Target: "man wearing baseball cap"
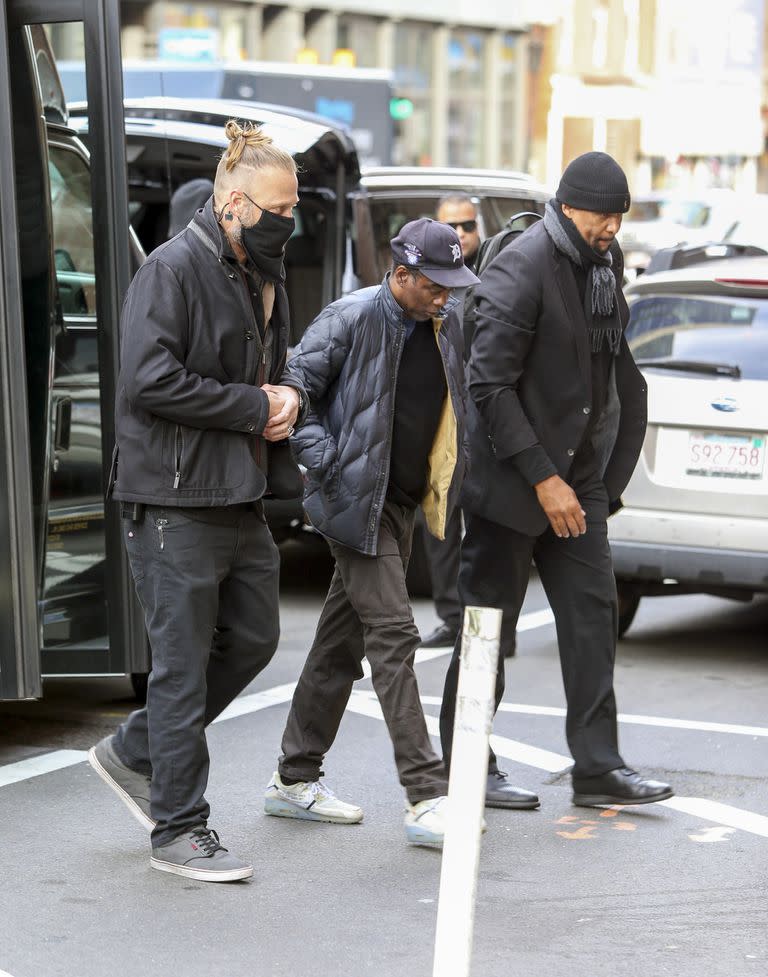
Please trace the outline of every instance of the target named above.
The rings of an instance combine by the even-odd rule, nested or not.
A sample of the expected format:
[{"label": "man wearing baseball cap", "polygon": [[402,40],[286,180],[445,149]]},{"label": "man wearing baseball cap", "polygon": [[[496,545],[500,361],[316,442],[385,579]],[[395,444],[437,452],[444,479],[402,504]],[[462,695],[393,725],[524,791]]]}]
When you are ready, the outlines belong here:
[{"label": "man wearing baseball cap", "polygon": [[[669,784],[645,779],[628,767],[619,752],[613,678],[617,628],[617,597],[607,533],[607,517],[621,506],[620,497],[638,460],[646,425],[646,388],[623,334],[630,315],[622,293],[623,256],[615,237],[631,201],[626,176],[616,161],[603,152],[589,152],[573,160],[563,173],[555,198],[547,204],[544,219],[524,232],[489,264],[476,291],[477,317],[470,358],[468,419],[471,464],[462,499],[466,527],[458,588],[463,605],[511,606],[500,597],[505,589],[519,611],[525,597],[532,557],[554,614],[567,703],[566,736],[575,763],[572,771],[573,803],[584,806],[651,803],[673,796]],[[459,661],[458,642],[447,675],[440,720],[444,754],[449,763]],[[496,692],[498,705],[504,692],[504,668],[500,658]],[[488,779],[502,776],[491,753]]]},{"label": "man wearing baseball cap", "polygon": [[453,228],[428,218],[407,223],[391,242],[393,266],[381,285],[356,291],[327,306],[308,328],[288,366],[310,398],[308,419],[293,438],[299,460],[307,469],[304,506],[313,525],[327,538],[336,566],[314,640],[292,700],[278,767],[265,793],[266,814],[316,821],[356,823],[364,817],[360,807],[339,800],[321,780],[323,759],[333,743],[355,680],[363,677],[362,660],[366,658],[393,744],[398,774],[407,796],[406,837],[411,844],[442,845],[447,785],[443,763],[431,748],[412,662],[421,638],[414,623],[405,583],[415,509],[421,504],[429,530],[440,539],[457,499],[464,471],[463,340],[451,290],[479,282],[464,263],[460,242]]}]

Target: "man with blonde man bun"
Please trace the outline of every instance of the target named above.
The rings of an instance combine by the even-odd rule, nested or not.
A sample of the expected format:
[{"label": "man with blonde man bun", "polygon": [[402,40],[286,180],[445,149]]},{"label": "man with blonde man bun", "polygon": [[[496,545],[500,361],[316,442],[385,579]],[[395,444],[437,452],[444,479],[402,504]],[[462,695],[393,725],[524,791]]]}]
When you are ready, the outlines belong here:
[{"label": "man with blonde man bun", "polygon": [[304,390],[284,373],[289,330],[288,305],[284,284],[284,248],[295,227],[291,212],[298,201],[295,161],[257,128],[229,121],[225,129],[228,144],[217,169],[213,195],[182,230],[150,255],[128,289],[121,320],[121,363],[116,402],[116,444],[110,491],[121,506],[124,539],[153,654],[146,705],[88,753],[90,764],[152,835],[151,868],[203,881],[231,881],[250,878],[253,866],[228,852],[208,825],[209,806],[205,798],[209,765],[205,728],[271,660],[278,642],[278,553],[264,518],[262,495],[302,484],[285,442],[304,413]]}]

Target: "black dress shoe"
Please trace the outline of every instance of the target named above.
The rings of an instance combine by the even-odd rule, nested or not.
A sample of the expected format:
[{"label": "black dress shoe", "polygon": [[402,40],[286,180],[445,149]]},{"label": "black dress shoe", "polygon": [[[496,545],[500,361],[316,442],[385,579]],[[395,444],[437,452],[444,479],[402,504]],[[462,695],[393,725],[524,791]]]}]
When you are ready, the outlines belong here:
[{"label": "black dress shoe", "polygon": [[443,623],[424,639],[421,641],[420,648],[454,647],[459,631],[455,628]]},{"label": "black dress shoe", "polygon": [[485,800],[485,807],[525,810],[537,809],[541,805],[538,796],[530,791],[512,786],[503,772],[499,771],[488,775]]},{"label": "black dress shoe", "polygon": [[652,803],[668,799],[673,796],[673,790],[668,784],[652,780],[644,780],[637,772],[625,767],[621,767],[595,777],[573,778],[573,803],[578,806],[631,805]]}]

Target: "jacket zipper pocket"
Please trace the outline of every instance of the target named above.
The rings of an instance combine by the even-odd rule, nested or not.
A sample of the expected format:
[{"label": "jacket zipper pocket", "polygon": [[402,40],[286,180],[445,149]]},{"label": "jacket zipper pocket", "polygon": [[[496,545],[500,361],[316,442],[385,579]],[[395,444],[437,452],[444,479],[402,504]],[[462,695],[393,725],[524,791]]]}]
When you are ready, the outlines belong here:
[{"label": "jacket zipper pocket", "polygon": [[175,435],[175,476],[173,486],[174,489],[178,489],[181,477],[181,467],[183,448],[183,437],[180,426],[177,424]]}]

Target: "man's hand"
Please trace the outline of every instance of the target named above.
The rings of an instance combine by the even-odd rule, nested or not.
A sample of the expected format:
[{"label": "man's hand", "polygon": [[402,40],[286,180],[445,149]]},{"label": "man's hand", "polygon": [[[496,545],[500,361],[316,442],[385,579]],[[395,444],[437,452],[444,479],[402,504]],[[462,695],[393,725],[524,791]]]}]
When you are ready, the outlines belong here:
[{"label": "man's hand", "polygon": [[294,388],[289,386],[265,384],[260,388],[267,394],[269,401],[270,413],[268,422],[262,435],[266,440],[276,442],[291,436],[298,415],[300,400],[298,391]]},{"label": "man's hand", "polygon": [[573,489],[556,474],[534,485],[539,502],[548,518],[551,526],[556,535],[561,538],[577,537],[586,532],[585,514]]}]

